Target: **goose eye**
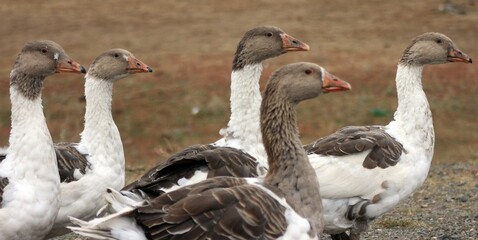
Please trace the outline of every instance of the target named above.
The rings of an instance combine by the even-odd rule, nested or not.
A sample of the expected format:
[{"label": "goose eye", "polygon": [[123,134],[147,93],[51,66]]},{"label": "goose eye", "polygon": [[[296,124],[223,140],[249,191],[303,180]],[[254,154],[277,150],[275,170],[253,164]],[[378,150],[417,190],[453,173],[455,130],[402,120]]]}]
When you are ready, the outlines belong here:
[{"label": "goose eye", "polygon": [[308,69],[306,71],[305,69],[305,74],[310,75],[312,72],[312,70]]},{"label": "goose eye", "polygon": [[273,33],[269,32],[265,35],[268,37],[272,37],[273,35]]},{"label": "goose eye", "polygon": [[47,48],[43,48],[42,47],[41,52],[45,54],[46,52],[47,54],[48,50]]},{"label": "goose eye", "polygon": [[115,53],[114,56],[116,58],[120,57],[119,56],[119,54]]},{"label": "goose eye", "polygon": [[441,44],[442,42],[442,40],[440,39],[436,39],[436,41],[435,39],[436,43]]}]

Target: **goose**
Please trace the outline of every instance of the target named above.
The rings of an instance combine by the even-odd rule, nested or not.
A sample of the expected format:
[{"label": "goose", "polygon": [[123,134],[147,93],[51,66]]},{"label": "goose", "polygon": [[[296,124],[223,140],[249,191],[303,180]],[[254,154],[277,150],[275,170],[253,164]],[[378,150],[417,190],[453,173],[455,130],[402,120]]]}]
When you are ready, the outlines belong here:
[{"label": "goose", "polygon": [[16,239],[20,240],[37,239],[43,239],[52,227],[59,208],[60,183],[57,164],[51,136],[47,127],[41,103],[41,93],[43,82],[46,77],[60,72],[85,73],[85,69],[79,64],[71,59],[60,45],[48,40],[37,40],[26,43],[18,55],[10,75],[10,98],[12,106],[11,117],[12,126],[9,138],[9,153],[0,164],[0,239]]},{"label": "goose", "polygon": [[323,226],[321,202],[315,199],[320,198],[318,176],[311,166],[299,138],[295,108],[299,102],[317,97],[323,93],[347,90],[351,88],[348,83],[337,78],[327,78],[322,67],[312,63],[301,62],[287,65],[273,73],[267,84],[260,109],[261,132],[268,158],[269,170],[264,178],[215,177],[171,191],[151,200],[145,201],[133,194],[125,195],[114,190],[108,190],[108,198],[113,206],[121,206],[123,210],[118,209],[118,213],[92,220],[88,222],[72,218],[72,222],[79,227],[70,227],[74,232],[90,237],[101,239],[319,239]]},{"label": "goose", "polygon": [[[151,68],[139,60],[129,51],[122,49],[112,49],[104,52],[95,59],[85,77],[85,93],[86,101],[85,126],[79,143],[54,143],[59,172],[61,193],[60,208],[53,227],[47,237],[53,237],[63,235],[70,232],[66,227],[69,223],[69,215],[84,219],[92,218],[105,203],[103,199],[103,192],[108,187],[120,189],[124,186],[125,172],[125,160],[121,138],[117,127],[114,122],[111,111],[113,84],[118,80],[135,73],[152,72]],[[0,161],[5,155],[0,155]]]},{"label": "goose", "polygon": [[[231,94],[230,98],[231,114],[227,127],[221,130],[222,138],[211,144],[193,145],[173,155],[167,159],[165,164],[161,164],[147,172],[143,177],[123,188],[125,190],[141,189],[152,194],[159,192],[169,191],[188,184],[197,182],[213,176],[251,176],[264,175],[267,164],[267,158],[261,139],[259,119],[259,110],[262,98],[259,86],[259,82],[263,67],[262,62],[270,58],[276,57],[288,52],[297,51],[309,51],[308,45],[292,37],[279,28],[272,26],[259,26],[246,32],[239,43],[233,60],[231,78]],[[158,181],[162,183],[157,185]]]},{"label": "goose", "polygon": [[[305,146],[310,161],[318,176],[324,211],[325,226],[324,232],[332,234],[332,239],[360,239],[360,234],[368,228],[369,222],[392,209],[423,185],[429,171],[433,156],[435,137],[430,107],[422,86],[422,72],[425,65],[432,64],[444,64],[450,62],[472,63],[472,59],[460,50],[451,39],[441,33],[429,32],[415,37],[404,51],[399,61],[395,78],[398,98],[398,106],[392,121],[387,126],[351,126],[345,127],[330,135],[317,140]],[[344,232],[349,231],[349,236]]]},{"label": "goose", "polygon": [[[450,38],[440,33],[428,32],[415,37],[404,51],[397,68],[396,83],[399,103],[392,122],[386,126],[353,126],[345,127],[330,135],[304,146],[307,152],[312,165],[316,171],[321,185],[320,191],[324,208],[324,232],[332,235],[332,239],[360,239],[360,233],[366,230],[371,220],[380,216],[392,209],[420,187],[426,179],[433,155],[434,141],[433,124],[429,105],[422,87],[422,72],[424,65],[454,62],[472,63],[471,58],[461,51]],[[155,197],[162,194],[167,185],[164,179],[169,177],[169,172],[173,172],[167,166],[171,163],[167,162],[158,165],[141,178],[142,183],[125,190],[144,194]],[[242,175],[236,174],[237,177],[252,177],[257,163],[252,156],[237,156],[236,162],[243,163]],[[213,158],[215,166],[222,166],[221,158]],[[181,174],[182,168],[173,173],[181,180]],[[157,169],[159,174],[149,174]],[[346,235],[347,230],[352,236]],[[183,171],[182,176],[188,176]]]},{"label": "goose", "polygon": [[106,188],[120,189],[124,186],[125,178],[125,160],[121,138],[111,112],[113,86],[116,81],[135,73],[152,72],[152,68],[140,61],[129,51],[122,49],[110,49],[101,54],[94,60],[85,76],[85,90],[86,106],[84,128],[81,134],[80,143],[57,143],[55,147],[61,181],[61,205],[54,225],[48,237],[59,236],[71,232],[66,227],[69,223],[69,216],[85,219],[93,218],[97,211],[105,204],[103,194]]}]

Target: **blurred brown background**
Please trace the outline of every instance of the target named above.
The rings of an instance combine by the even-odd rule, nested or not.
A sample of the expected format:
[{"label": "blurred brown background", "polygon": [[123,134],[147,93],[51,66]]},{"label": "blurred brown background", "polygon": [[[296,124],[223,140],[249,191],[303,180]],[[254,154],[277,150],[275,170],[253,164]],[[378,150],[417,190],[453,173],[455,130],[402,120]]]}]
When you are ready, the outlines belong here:
[{"label": "blurred brown background", "polygon": [[[343,0],[330,1],[282,0],[262,0],[232,1],[212,0],[190,1],[177,0],[161,1],[18,1],[0,0],[0,146],[7,145],[10,126],[10,107],[8,91],[9,73],[18,52],[26,41],[37,39],[49,39],[60,43],[72,58],[88,67],[94,58],[107,49],[120,47],[127,49],[154,69],[153,74],[138,74],[119,81],[115,87],[113,106],[114,117],[122,135],[130,175],[138,174],[159,161],[170,153],[195,143],[209,143],[219,138],[218,130],[226,125],[229,117],[229,82],[232,58],[237,44],[245,31],[259,25],[276,25],[291,35],[308,43],[312,50],[308,52],[291,53],[266,61],[262,86],[272,71],[285,64],[300,61],[311,61],[322,65],[332,73],[350,82],[354,88],[351,92],[327,95],[318,100],[308,101],[299,107],[299,124],[304,144],[347,125],[386,124],[391,120],[397,104],[394,78],[397,62],[403,50],[412,38],[424,32],[435,31],[443,33],[452,38],[462,50],[478,61],[478,6],[469,5],[467,0],[452,2],[462,5],[464,13],[455,10],[439,11],[442,1],[434,0],[371,1]],[[478,162],[478,64],[454,64],[426,66],[423,83],[433,112],[437,140],[434,163]],[[79,75],[59,74],[48,79],[43,93],[44,109],[54,141],[78,141],[83,127],[83,78]],[[199,108],[199,114],[192,115],[191,108]]]}]

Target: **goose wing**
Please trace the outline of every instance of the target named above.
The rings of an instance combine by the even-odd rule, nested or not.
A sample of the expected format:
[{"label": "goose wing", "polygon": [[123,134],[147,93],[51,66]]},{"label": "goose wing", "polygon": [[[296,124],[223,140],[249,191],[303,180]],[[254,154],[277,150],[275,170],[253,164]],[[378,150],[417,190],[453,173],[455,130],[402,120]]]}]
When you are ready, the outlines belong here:
[{"label": "goose wing", "polygon": [[135,216],[136,220],[143,228],[150,239],[276,239],[284,233],[287,227],[287,222],[284,215],[285,209],[275,198],[258,186],[249,183],[244,179],[228,177],[216,177],[170,192],[166,193],[151,201],[149,205],[138,208]]},{"label": "goose wing", "polygon": [[403,145],[387,133],[382,126],[347,126],[328,136],[319,139],[314,142],[304,146],[305,150],[310,154],[316,154],[328,156],[344,156],[351,155],[367,151],[370,151],[363,161],[363,167],[369,169],[373,169],[377,167],[382,168],[387,168],[391,166],[395,166],[398,162],[404,150]]},{"label": "goose wing", "polygon": [[[257,177],[257,164],[254,158],[248,154],[240,150],[228,147],[219,147],[211,145],[194,145],[173,155],[164,162],[159,164],[150,170],[138,180],[124,187],[122,190],[132,191],[139,190],[153,197],[158,196],[163,193],[166,189],[179,185],[185,185],[203,180],[209,178],[219,176],[248,177]],[[203,174],[203,177],[195,177],[199,174]],[[184,184],[178,184],[181,180]]]}]

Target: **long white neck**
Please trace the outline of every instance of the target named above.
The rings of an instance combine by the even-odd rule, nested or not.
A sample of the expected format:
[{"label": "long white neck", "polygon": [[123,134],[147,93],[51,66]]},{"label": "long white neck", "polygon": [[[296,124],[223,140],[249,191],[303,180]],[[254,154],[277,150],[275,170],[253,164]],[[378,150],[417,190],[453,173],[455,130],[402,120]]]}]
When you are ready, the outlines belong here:
[{"label": "long white neck", "polygon": [[124,167],[125,162],[122,141],[117,127],[114,122],[112,115],[111,108],[113,89],[113,82],[96,78],[87,74],[85,84],[86,109],[85,118],[85,126],[84,130],[81,134],[81,139],[80,146],[88,151],[89,159],[95,170],[101,167],[106,169],[110,172],[115,172],[120,174],[121,182],[124,182]]},{"label": "long white neck", "polygon": [[[41,97],[41,95],[34,99],[29,99],[24,96],[12,85],[10,88],[10,97],[12,106],[11,121],[12,127],[9,140],[9,154],[17,157],[7,158],[12,162],[17,162],[19,166],[26,166],[16,168],[16,171],[32,171],[28,168],[32,162],[38,166],[43,165],[48,166],[48,171],[57,173],[57,164],[51,136],[49,132],[43,112]],[[44,157],[35,156],[36,152],[42,152],[45,151]],[[30,150],[40,150],[38,151],[31,151],[24,148],[35,148]]]},{"label": "long white neck", "polygon": [[262,138],[260,128],[260,107],[262,99],[259,83],[262,71],[262,64],[247,65],[242,69],[231,72],[231,96],[230,98],[231,112],[230,120],[228,124],[226,135],[225,134],[226,145],[239,148],[250,154],[267,166],[267,157],[262,142]]},{"label": "long white neck", "polygon": [[0,176],[8,178],[9,182],[3,194],[3,205],[0,211],[0,218],[8,220],[0,225],[0,231],[5,239],[42,239],[51,228],[59,208],[60,182],[56,158],[51,136],[47,127],[41,103],[41,94],[33,99],[26,98],[13,84],[10,88],[10,97],[12,106],[11,121],[12,127],[9,140],[10,145],[8,155],[0,166]]},{"label": "long white neck", "polygon": [[397,69],[396,82],[398,101],[398,108],[394,115],[394,120],[388,126],[402,132],[401,136],[406,136],[406,141],[412,145],[422,147],[428,156],[427,157],[430,161],[433,155],[434,143],[434,131],[431,111],[424,91],[422,85],[422,76],[423,66],[414,66],[399,64]]}]

